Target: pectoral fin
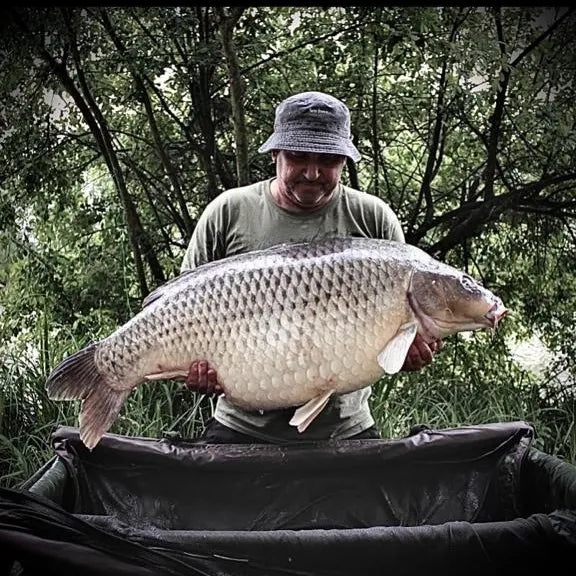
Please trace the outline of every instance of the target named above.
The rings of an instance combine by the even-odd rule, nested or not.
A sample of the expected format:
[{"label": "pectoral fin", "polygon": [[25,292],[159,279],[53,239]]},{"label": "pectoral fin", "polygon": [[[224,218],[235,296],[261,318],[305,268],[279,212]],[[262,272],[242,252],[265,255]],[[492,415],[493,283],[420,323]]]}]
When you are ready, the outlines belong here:
[{"label": "pectoral fin", "polygon": [[334,389],[331,389],[313,398],[305,404],[296,409],[293,416],[290,421],[289,424],[297,427],[299,432],[303,432],[325,407],[330,397],[334,393]]},{"label": "pectoral fin", "polygon": [[377,359],[379,364],[386,373],[391,374],[397,373],[402,367],[405,361],[409,349],[417,333],[418,325],[416,322],[410,322],[402,325],[394,336],[380,353]]}]

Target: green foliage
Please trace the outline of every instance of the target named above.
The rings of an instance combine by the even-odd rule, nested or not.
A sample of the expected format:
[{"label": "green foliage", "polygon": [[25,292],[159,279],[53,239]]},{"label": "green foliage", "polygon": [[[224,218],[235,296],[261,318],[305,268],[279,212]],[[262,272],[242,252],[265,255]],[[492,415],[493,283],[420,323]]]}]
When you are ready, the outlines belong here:
[{"label": "green foliage", "polygon": [[[273,129],[275,105],[296,91],[322,90],[342,98],[351,108],[353,137],[364,160],[344,175],[344,181],[385,199],[398,212],[408,241],[471,273],[500,295],[511,311],[494,338],[453,339],[429,370],[380,382],[374,397],[374,410],[386,435],[399,435],[419,421],[436,427],[524,418],[534,423],[542,447],[576,462],[574,322],[576,217],[575,16],[568,8],[518,7],[270,7],[246,7],[233,32],[242,77],[250,175],[255,181],[273,175],[270,159],[255,152]],[[230,86],[217,10],[211,6],[171,7],[9,7],[4,13],[0,50],[0,432],[4,481],[17,484],[50,452],[48,440],[53,424],[75,424],[78,407],[49,401],[42,390],[45,377],[59,360],[88,342],[103,337],[134,314],[148,291],[178,273],[181,258],[200,211],[220,192],[235,185],[235,143]],[[120,433],[158,435],[172,431],[194,437],[211,412],[211,403],[185,392],[180,384],[162,383],[134,392],[113,429]],[[537,334],[551,354],[537,376],[520,369],[509,346]]]},{"label": "green foliage", "polygon": [[[534,427],[536,435],[535,447],[575,463],[574,422],[575,397],[566,390],[542,381],[520,367],[506,351],[507,347],[503,338],[476,333],[467,338],[461,335],[452,337],[437,356],[433,365],[416,374],[402,373],[394,378],[383,378],[375,387],[371,400],[374,416],[385,437],[399,437],[407,435],[411,427],[423,424],[437,429],[496,422],[525,421]],[[564,395],[561,400],[557,393]]]}]

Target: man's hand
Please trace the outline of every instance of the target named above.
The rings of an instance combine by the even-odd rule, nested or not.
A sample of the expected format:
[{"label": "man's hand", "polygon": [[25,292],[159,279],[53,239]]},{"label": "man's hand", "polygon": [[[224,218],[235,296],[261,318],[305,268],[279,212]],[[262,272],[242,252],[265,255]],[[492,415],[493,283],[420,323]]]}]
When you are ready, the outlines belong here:
[{"label": "man's hand", "polygon": [[216,372],[209,364],[207,361],[196,361],[191,363],[185,383],[188,388],[194,391],[209,395],[221,395],[224,391],[218,380]]},{"label": "man's hand", "polygon": [[441,340],[434,341],[428,344],[424,340],[420,334],[417,334],[409,350],[402,369],[404,371],[417,371],[421,369],[432,362],[434,354],[443,347],[443,341]]}]

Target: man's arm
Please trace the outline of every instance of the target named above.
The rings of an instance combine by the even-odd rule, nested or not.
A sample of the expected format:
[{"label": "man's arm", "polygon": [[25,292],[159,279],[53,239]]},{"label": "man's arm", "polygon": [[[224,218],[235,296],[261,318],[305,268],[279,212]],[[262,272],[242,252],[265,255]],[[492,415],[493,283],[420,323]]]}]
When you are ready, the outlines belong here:
[{"label": "man's arm", "polygon": [[[215,201],[206,207],[201,215],[194,230],[181,264],[181,272],[195,268],[203,264],[224,257],[224,254],[220,254],[223,250],[221,240],[224,234],[217,232],[222,224],[222,217]],[[190,390],[208,395],[221,394],[223,390],[217,378],[216,372],[206,360],[191,362],[185,384]]]},{"label": "man's arm", "polygon": [[195,227],[181,264],[181,272],[195,268],[206,263],[226,257],[225,236],[225,231],[226,223],[223,214],[223,210],[220,206],[221,202],[218,198],[208,205],[201,215]]}]

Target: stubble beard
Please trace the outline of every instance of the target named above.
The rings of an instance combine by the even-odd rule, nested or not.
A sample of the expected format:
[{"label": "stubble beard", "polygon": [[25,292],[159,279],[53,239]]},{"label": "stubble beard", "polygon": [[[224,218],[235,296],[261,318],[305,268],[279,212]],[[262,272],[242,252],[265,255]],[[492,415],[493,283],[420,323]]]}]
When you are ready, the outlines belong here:
[{"label": "stubble beard", "polygon": [[[327,185],[323,183],[311,182],[304,182],[300,181],[292,185],[287,185],[285,188],[285,195],[293,205],[301,209],[309,209],[320,208],[329,202],[333,194],[335,187],[328,189]],[[298,193],[298,189],[300,185],[313,186],[318,189],[312,194],[306,192]]]}]

